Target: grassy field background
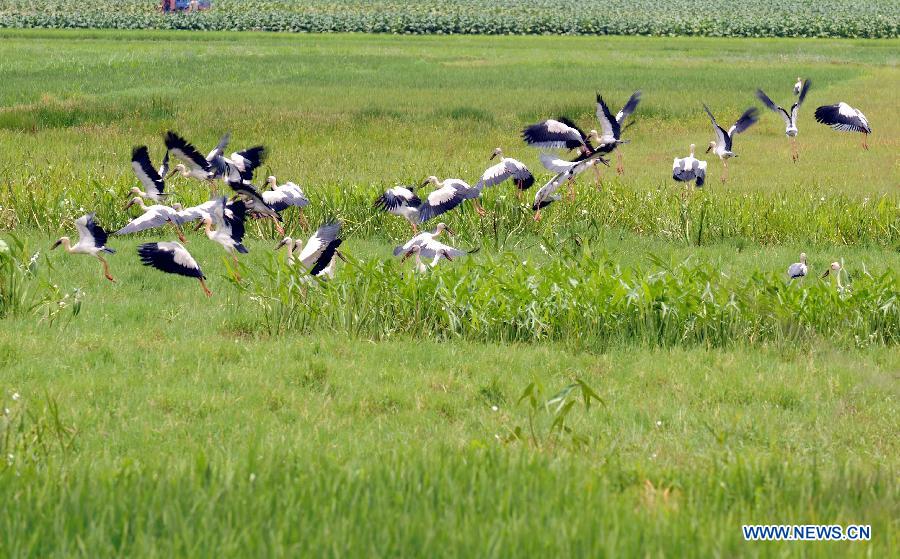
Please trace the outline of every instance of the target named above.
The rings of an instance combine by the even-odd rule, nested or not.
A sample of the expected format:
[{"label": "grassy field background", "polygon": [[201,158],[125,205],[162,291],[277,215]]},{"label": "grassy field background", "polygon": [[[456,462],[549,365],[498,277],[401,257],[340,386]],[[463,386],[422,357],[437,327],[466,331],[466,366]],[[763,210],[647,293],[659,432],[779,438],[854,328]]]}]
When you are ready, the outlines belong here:
[{"label": "grassy field background", "polygon": [[[255,289],[278,288],[266,271],[275,268],[274,231],[253,226],[243,267],[247,292],[231,284],[221,250],[194,234],[188,246],[210,278],[211,301],[194,282],[148,271],[133,256],[138,242],[172,237],[169,231],[112,241],[114,285],[102,280],[97,261],[46,251],[84,209],[95,210],[107,228],[123,224],[126,192],[135,183],[127,163],[132,145],[147,143],[158,160],[162,133],[171,126],[204,147],[232,129],[235,146],[265,143],[272,152],[263,172],[300,183],[313,201],[308,213],[313,223],[335,213],[346,222],[348,255],[371,270],[409,235],[407,226],[368,208],[380,189],[434,175],[476,179],[496,145],[538,170],[537,153],[522,146],[517,133],[528,122],[565,112],[590,126],[596,90],[620,105],[635,88],[645,91],[625,153],[625,176],[607,170],[602,194],[582,180],[576,204],[555,203],[537,225],[504,186],[487,195],[488,218],[481,220],[467,208],[446,217],[463,245],[483,248],[469,263],[458,262],[428,279],[437,283],[473,272],[511,276],[562,261],[592,261],[656,272],[666,263],[697,262],[736,280],[755,276],[781,294],[834,290],[816,278],[782,293],[783,271],[804,250],[817,273],[841,258],[855,280],[849,296],[815,300],[824,322],[859,303],[870,274],[896,295],[900,232],[896,41],[419,37],[121,32],[4,31],[0,36],[0,154],[0,239],[23,239],[25,257],[40,250],[28,286],[44,304],[0,319],[0,443],[5,462],[0,467],[4,556],[418,555],[511,557],[542,554],[608,556],[891,556],[897,550],[897,376],[900,360],[895,341],[838,334],[848,323],[797,337],[652,344],[629,338],[601,348],[565,340],[504,343],[410,335],[375,337],[343,325],[271,332],[265,325]],[[729,183],[719,184],[719,163],[711,159],[708,188],[684,203],[670,177],[671,159],[712,138],[701,100],[725,122],[754,102],[757,85],[785,104],[797,74],[814,80],[800,123],[801,162],[793,166],[780,119],[771,113],[738,140]],[[741,523],[872,523],[874,539],[866,543],[744,543]],[[518,398],[534,382],[544,400],[578,379],[587,382],[604,402],[573,406],[565,432],[549,434],[553,414]],[[855,138],[813,123],[814,106],[841,100],[862,108],[875,130],[866,153]],[[180,202],[200,202],[206,195],[198,185],[173,180]],[[358,288],[357,273],[344,267],[328,295]],[[697,247],[697,218],[704,203],[712,215]],[[880,327],[897,330],[896,296]],[[307,236],[292,217],[290,233]]]}]

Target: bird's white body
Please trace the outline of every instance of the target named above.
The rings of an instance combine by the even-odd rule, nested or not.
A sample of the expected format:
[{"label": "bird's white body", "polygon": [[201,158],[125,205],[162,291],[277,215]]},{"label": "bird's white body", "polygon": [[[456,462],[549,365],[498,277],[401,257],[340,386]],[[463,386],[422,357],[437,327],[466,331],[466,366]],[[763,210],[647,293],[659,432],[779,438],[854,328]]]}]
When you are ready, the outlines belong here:
[{"label": "bird's white body", "polygon": [[696,181],[696,187],[702,187],[705,181],[707,162],[699,160],[695,156],[695,144],[690,144],[690,152],[688,156],[683,158],[675,158],[673,161],[673,179],[677,181],[684,182]]},{"label": "bird's white body", "polygon": [[116,251],[105,246],[108,235],[94,220],[94,213],[89,213],[75,220],[75,226],[79,236],[78,242],[73,246],[69,237],[61,237],[52,245],[51,250],[61,245],[69,254],[85,254],[95,257],[100,260],[103,265],[105,277],[111,281],[115,281],[109,271],[109,266],[102,253],[114,254]]},{"label": "bird's white body", "polygon": [[128,206],[137,205],[143,213],[129,222],[126,226],[117,231],[116,235],[128,234],[158,227],[171,222],[176,225],[181,224],[178,214],[181,209],[180,205],[174,204],[172,207],[158,204],[147,206],[141,197],[136,197],[131,200]]},{"label": "bird's white body", "polygon": [[808,272],[807,258],[805,253],[800,253],[800,261],[795,263],[791,264],[788,269],[788,276],[792,279],[802,278],[806,276]]},{"label": "bird's white body", "polygon": [[799,77],[798,77],[796,82],[794,85],[793,89],[794,95],[799,95],[801,91],[803,86],[803,82],[801,78]]},{"label": "bird's white body", "polygon": [[302,208],[308,205],[310,202],[301,188],[296,184],[292,182],[288,182],[282,185],[277,185],[275,176],[268,176],[266,185],[272,190],[266,190],[261,193],[262,198],[264,202],[277,211],[291,207],[295,207]]}]

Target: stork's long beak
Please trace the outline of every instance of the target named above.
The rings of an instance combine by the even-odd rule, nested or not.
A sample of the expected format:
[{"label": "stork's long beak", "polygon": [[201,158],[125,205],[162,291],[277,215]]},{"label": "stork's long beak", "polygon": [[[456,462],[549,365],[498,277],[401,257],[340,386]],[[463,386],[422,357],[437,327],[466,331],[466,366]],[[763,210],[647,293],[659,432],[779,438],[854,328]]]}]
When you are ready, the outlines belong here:
[{"label": "stork's long beak", "polygon": [[167,179],[171,177],[177,173],[178,171],[174,169],[173,169],[166,175],[165,179]]},{"label": "stork's long beak", "polygon": [[406,252],[401,260],[401,263],[405,262],[405,260],[409,258],[414,252],[413,250],[410,250]]},{"label": "stork's long beak", "polygon": [[343,262],[348,263],[348,259],[339,251],[336,251],[336,254]]},{"label": "stork's long beak", "polygon": [[52,250],[56,248],[61,245],[62,239],[59,239],[55,241],[51,247],[50,250]]},{"label": "stork's long beak", "polygon": [[497,155],[496,153],[493,153],[490,158],[489,160],[493,160]]},{"label": "stork's long beak", "polygon": [[427,180],[425,181],[419,185],[420,188],[425,186],[429,184],[429,181]]},{"label": "stork's long beak", "polygon": [[452,231],[449,227],[445,227],[445,231],[449,234],[448,235],[454,236],[456,235],[454,231]]},{"label": "stork's long beak", "polygon": [[277,250],[286,245],[287,243],[288,242],[284,239],[283,239],[276,245],[275,250]]},{"label": "stork's long beak", "polygon": [[706,153],[709,153],[712,148],[712,146],[708,146],[706,150]]},{"label": "stork's long beak", "polygon": [[127,210],[134,205],[134,201],[132,198],[124,208],[124,210]]},{"label": "stork's long beak", "polygon": [[827,269],[821,277],[824,278],[828,276],[830,272],[830,269],[831,268]]}]

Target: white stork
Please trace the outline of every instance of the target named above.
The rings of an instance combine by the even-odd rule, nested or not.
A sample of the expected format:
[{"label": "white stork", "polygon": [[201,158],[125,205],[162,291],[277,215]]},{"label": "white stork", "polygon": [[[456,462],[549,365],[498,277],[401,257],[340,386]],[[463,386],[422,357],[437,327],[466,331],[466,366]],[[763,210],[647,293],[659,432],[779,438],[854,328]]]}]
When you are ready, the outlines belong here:
[{"label": "white stork", "polygon": [[[396,186],[387,190],[375,200],[373,207],[404,218],[410,223],[414,234],[417,233],[417,225],[420,220],[420,208],[422,205],[422,201],[414,192],[415,187]],[[462,198],[458,199],[461,203]]]},{"label": "white stork", "polygon": [[116,282],[110,273],[108,263],[102,255],[104,253],[115,254],[115,250],[106,246],[108,234],[95,220],[95,213],[89,213],[75,220],[75,226],[79,236],[78,242],[72,247],[70,238],[66,236],[61,237],[51,246],[52,250],[62,245],[68,254],[87,254],[95,257],[102,262],[105,277],[110,281]]},{"label": "white stork", "polygon": [[775,104],[766,94],[763,90],[758,89],[756,94],[766,107],[780,115],[784,121],[786,126],[785,134],[790,138],[792,151],[792,161],[797,162],[799,158],[798,148],[796,141],[796,137],[798,133],[797,122],[798,110],[802,104],[807,94],[811,84],[810,80],[806,80],[803,84],[798,99],[792,106],[789,112],[780,106]]},{"label": "white stork", "polygon": [[255,170],[264,162],[267,155],[266,147],[259,145],[238,152],[234,152],[228,158],[219,153],[207,158],[213,169],[214,178],[225,177],[231,180],[238,180],[251,181]]},{"label": "white stork", "polygon": [[518,196],[531,187],[534,183],[534,176],[524,164],[518,160],[504,156],[501,148],[498,147],[493,150],[490,160],[499,157],[501,160],[484,171],[480,179],[474,187],[480,192],[483,188],[497,185],[511,178],[516,186]]},{"label": "white stork", "polygon": [[[191,144],[178,134],[170,130],[166,134],[164,142],[168,151],[182,163],[177,164],[171,174],[177,173],[186,178],[193,178],[206,181],[211,180],[216,177],[211,163]],[[220,142],[220,147],[224,141],[227,145],[228,133]],[[210,153],[215,153],[219,148]]]},{"label": "white stork", "polygon": [[601,127],[601,133],[599,138],[600,146],[596,149],[602,153],[609,153],[615,150],[617,154],[617,171],[620,175],[624,173],[624,169],[621,152],[615,148],[620,144],[627,143],[627,140],[621,140],[621,134],[624,129],[622,125],[625,119],[633,113],[640,101],[642,91],[638,90],[634,92],[620,111],[614,117],[599,92],[596,98],[597,102],[596,115]]},{"label": "white stork", "polygon": [[206,219],[211,218],[211,213],[214,207],[218,204],[219,200],[215,198],[198,205],[185,208],[176,212],[177,222],[183,224],[195,221],[201,221],[195,229],[198,229],[202,226]]},{"label": "white stork", "polygon": [[390,189],[375,201],[375,207],[405,218],[411,223],[414,232],[417,232],[417,224],[423,223],[447,212],[459,206],[466,198],[468,184],[455,178],[442,181],[433,176],[426,179],[422,186],[429,184],[436,184],[438,188],[429,193],[424,200],[415,195],[414,188],[408,188],[400,186]]},{"label": "white stork", "polygon": [[131,187],[130,194],[151,200],[155,202],[161,202],[168,194],[164,192],[165,185],[164,178],[168,173],[169,167],[169,152],[167,151],[163,159],[162,164],[158,170],[154,168],[150,159],[147,146],[133,147],[132,156],[132,169],[144,188],[143,192],[139,187]]},{"label": "white stork", "polygon": [[724,170],[722,182],[727,181],[727,159],[738,156],[732,150],[733,136],[746,130],[758,120],[758,111],[755,107],[747,109],[735,123],[727,131],[719,125],[707,106],[704,104],[703,106],[712,123],[717,139],[710,142],[707,152],[708,153],[712,150],[720,159],[723,163]]},{"label": "white stork", "polygon": [[142,198],[137,196],[130,200],[124,209],[128,210],[131,206],[136,205],[142,210],[142,215],[133,219],[122,228],[114,233],[116,235],[124,235],[158,227],[171,223],[175,228],[179,238],[182,242],[186,242],[180,227],[180,221],[177,213],[183,209],[180,204],[173,204],[171,207],[159,204],[155,204],[150,206],[146,206]]},{"label": "white stork", "polygon": [[[442,258],[451,261],[455,259],[469,254],[469,252],[452,247],[434,239],[426,242],[414,244],[408,249],[399,253],[395,250],[395,255],[403,254],[401,263],[406,261],[410,256],[415,255],[415,260],[416,264],[415,268],[418,273],[424,273],[430,268],[434,268]],[[422,260],[422,258],[433,259],[426,265]]]},{"label": "white stork", "polygon": [[564,182],[569,181],[570,185],[570,196],[574,199],[574,189],[571,185],[579,174],[589,168],[604,160],[597,153],[589,158],[578,161],[568,161],[557,158],[549,154],[542,153],[540,157],[542,163],[547,169],[558,173],[536,193],[532,208],[535,212],[534,221],[541,221],[541,209],[555,201],[559,200],[559,196],[554,193]]},{"label": "white stork", "polygon": [[294,252],[300,248],[300,242],[289,237],[283,238],[276,247],[276,251],[285,245],[287,248],[287,260],[290,266],[298,261],[312,276],[333,279],[335,272],[336,258],[347,261],[339,249],[343,241],[340,237],[341,223],[336,221],[322,225],[303,247],[295,257]]},{"label": "white stork", "polygon": [[829,126],[835,130],[844,131],[860,132],[864,134],[862,146],[868,151],[867,137],[872,131],[867,119],[863,113],[843,102],[837,104],[821,106],[817,108],[814,114],[816,120],[821,123]]},{"label": "white stork", "polygon": [[791,280],[805,277],[808,272],[807,257],[805,253],[800,253],[799,261],[790,265],[787,272]]},{"label": "white stork", "polygon": [[794,95],[800,95],[801,92],[803,87],[803,82],[801,78],[802,77],[797,77],[797,80],[793,87],[793,88]]},{"label": "white stork", "polygon": [[705,178],[707,166],[707,162],[699,160],[695,157],[695,144],[690,144],[690,151],[689,156],[682,158],[675,158],[673,162],[673,180],[681,182],[686,182],[695,181],[696,188],[702,188],[705,182]]},{"label": "white stork", "polygon": [[833,273],[835,277],[838,290],[843,291],[844,287],[841,280],[841,275],[842,267],[839,262],[833,262],[825,272],[822,276],[822,278],[826,278]]},{"label": "white stork", "polygon": [[600,138],[596,130],[591,130],[586,134],[572,121],[564,116],[556,119],[550,119],[525,127],[522,132],[522,139],[530,146],[542,149],[565,149],[570,150],[577,149],[584,155],[589,155],[595,152],[591,142],[600,143]]},{"label": "white stork", "polygon": [[141,260],[142,264],[153,267],[164,272],[198,279],[203,290],[207,297],[212,295],[205,282],[205,277],[197,263],[184,246],[176,242],[156,242],[140,244],[138,248],[138,254]]},{"label": "white stork", "polygon": [[[438,188],[432,193],[441,191],[445,189],[452,189],[459,193],[463,200],[471,199],[478,214],[483,217],[486,213],[478,201],[481,191],[470,185],[466,181],[456,178],[448,178],[441,180],[434,176],[430,176],[420,185],[423,187],[430,184]],[[423,222],[427,219],[422,218]]]},{"label": "white stork", "polygon": [[260,192],[247,180],[243,180],[236,176],[226,177],[226,182],[237,195],[244,199],[248,206],[255,213],[260,216],[273,219],[276,223],[279,229],[283,232],[280,223],[283,221],[279,213],[274,210],[265,200]]},{"label": "white stork", "polygon": [[[288,182],[282,185],[278,185],[275,176],[269,176],[266,180],[266,186],[271,190],[265,190],[261,192],[261,196],[264,202],[275,212],[280,213],[290,207],[297,207],[300,220],[304,229],[308,226],[302,209],[311,203],[301,188],[293,182]],[[276,219],[276,227],[284,234],[283,229]],[[252,204],[249,209],[253,212],[255,208]]]},{"label": "white stork", "polygon": [[[211,240],[221,245],[233,259],[235,279],[239,280],[237,253],[244,254],[250,252],[242,243],[245,232],[244,226],[247,208],[242,200],[238,200],[228,203],[225,197],[221,197],[214,205],[209,215],[204,221],[206,236]],[[211,229],[215,225],[215,230]]]}]

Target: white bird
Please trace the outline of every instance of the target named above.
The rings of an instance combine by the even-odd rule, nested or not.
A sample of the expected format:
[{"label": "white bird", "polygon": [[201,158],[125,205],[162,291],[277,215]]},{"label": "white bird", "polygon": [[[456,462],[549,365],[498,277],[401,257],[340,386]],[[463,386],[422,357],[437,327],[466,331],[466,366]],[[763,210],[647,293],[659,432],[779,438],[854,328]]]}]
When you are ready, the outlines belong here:
[{"label": "white bird", "polygon": [[449,234],[454,233],[441,221],[433,232],[422,232],[416,235],[403,245],[395,247],[393,252],[394,256],[403,255],[402,262],[412,255],[416,254],[416,268],[420,273],[428,269],[425,265],[420,258],[429,258],[433,259],[429,266],[433,267],[443,258],[449,260],[469,254],[468,252],[458,249],[440,242],[436,239],[445,231]]},{"label": "white bird", "polygon": [[[211,164],[195,147],[178,134],[170,130],[166,134],[164,142],[168,151],[182,163],[177,164],[171,174],[177,173],[186,178],[193,178],[206,181],[215,179],[215,173]],[[227,146],[228,134],[220,142],[220,147],[223,141]],[[216,147],[211,154],[215,153],[220,148]]]},{"label": "white bird", "polygon": [[183,209],[176,212],[177,222],[181,224],[199,220],[202,224],[206,219],[211,218],[211,213],[214,207],[219,203],[218,199],[214,198],[200,204]]},{"label": "white bird", "polygon": [[[297,207],[301,225],[306,229],[307,223],[302,209],[311,203],[301,188],[293,182],[288,182],[282,185],[277,185],[277,181],[275,176],[269,176],[266,180],[266,185],[271,190],[265,190],[261,192],[262,200],[275,212],[280,213],[290,207]],[[255,212],[255,204],[251,204],[248,209],[252,212]],[[276,219],[276,227],[283,233],[283,229]]]},{"label": "white bird", "polygon": [[404,218],[410,223],[414,234],[418,229],[417,225],[420,220],[420,208],[423,202],[414,192],[415,187],[396,186],[387,190],[375,200],[373,207]]},{"label": "white bird", "polygon": [[640,101],[641,91],[639,90],[634,92],[620,111],[614,117],[599,92],[596,98],[597,102],[596,115],[601,127],[601,133],[599,139],[601,145],[597,147],[597,151],[604,153],[609,153],[615,150],[617,154],[617,173],[621,175],[624,170],[621,152],[616,149],[618,145],[629,142],[621,139],[621,132],[625,129],[622,125],[625,119],[633,113]]},{"label": "white bird", "polygon": [[793,89],[794,95],[798,95],[801,93],[803,86],[803,82],[800,76],[799,78],[798,76],[797,81],[794,85]]},{"label": "white bird", "polygon": [[[245,232],[244,226],[247,208],[242,199],[230,203],[222,196],[213,207],[208,217],[204,220],[206,236],[211,240],[221,245],[232,258],[235,266],[234,272],[235,278],[239,280],[237,253],[248,253],[247,248],[242,243]],[[216,228],[212,229],[213,224]]]},{"label": "white bird", "polygon": [[267,154],[265,146],[258,145],[241,151],[232,153],[228,158],[220,153],[210,154],[207,158],[213,169],[214,178],[224,177],[233,180],[238,180],[251,181],[255,170],[264,162]]},{"label": "white bird", "polygon": [[837,104],[821,106],[817,108],[814,114],[816,120],[821,123],[829,126],[835,130],[844,131],[860,132],[864,134],[863,145],[864,149],[868,150],[867,138],[872,132],[871,128],[864,114],[860,111],[843,102]]},{"label": "white bird", "polygon": [[827,278],[832,272],[835,276],[837,286],[839,291],[843,291],[844,287],[841,280],[841,275],[842,265],[838,262],[833,262],[825,272],[822,276],[822,278]]},{"label": "white bird", "polygon": [[522,192],[530,188],[534,183],[534,176],[524,164],[518,160],[504,156],[501,148],[498,147],[493,150],[490,161],[497,157],[501,158],[498,163],[491,166],[483,172],[481,177],[474,187],[480,192],[483,188],[497,185],[509,179],[512,179],[517,189],[517,195],[521,196]]},{"label": "white bird", "polygon": [[580,173],[604,160],[597,154],[589,158],[578,161],[568,161],[557,158],[549,154],[542,153],[540,157],[542,163],[547,169],[558,173],[536,193],[532,208],[535,212],[534,221],[540,221],[542,208],[561,198],[554,193],[566,181],[570,181],[570,197],[574,197],[574,190],[571,185]]},{"label": "white bird", "polygon": [[162,202],[164,197],[169,195],[163,191],[165,187],[164,178],[168,173],[169,167],[169,152],[167,151],[163,159],[162,164],[158,170],[154,168],[150,159],[147,146],[142,146],[133,148],[132,155],[132,169],[144,188],[144,192],[138,187],[134,187],[130,189],[130,194],[149,199],[155,202]]},{"label": "white bird", "polygon": [[61,237],[51,246],[52,250],[62,245],[68,254],[87,254],[95,257],[102,262],[105,278],[114,282],[114,278],[110,274],[108,263],[101,253],[115,254],[115,250],[106,246],[109,233],[95,222],[95,213],[89,213],[77,219],[74,223],[79,236],[78,242],[72,247],[70,238],[66,236]]},{"label": "white bird", "polygon": [[395,247],[393,254],[397,256],[402,253],[409,250],[412,246],[424,244],[434,240],[444,232],[446,231],[449,236],[454,234],[444,222],[439,222],[436,226],[435,230],[431,232],[427,231],[423,231],[415,235],[403,245]]},{"label": "white bird", "polygon": [[186,242],[180,228],[180,221],[177,213],[183,209],[180,204],[173,204],[171,207],[159,204],[155,204],[150,206],[146,206],[141,197],[136,196],[130,200],[124,209],[128,210],[131,206],[136,205],[142,210],[142,215],[133,219],[122,228],[114,233],[116,235],[124,235],[158,227],[171,223],[175,228],[181,241]]},{"label": "white bird", "polygon": [[689,156],[682,158],[675,158],[673,162],[673,180],[681,182],[686,182],[695,181],[696,188],[702,188],[705,182],[705,178],[707,166],[707,162],[699,160],[695,157],[695,144],[690,144],[690,151]]},{"label": "white bird", "polygon": [[213,295],[205,283],[205,276],[197,263],[184,246],[176,242],[155,242],[140,244],[137,251],[142,263],[164,272],[198,279],[203,290],[207,297]]},{"label": "white bird", "polygon": [[274,220],[278,226],[279,230],[282,230],[280,224],[283,221],[279,213],[274,210],[265,200],[260,192],[247,180],[242,179],[238,176],[226,177],[225,181],[237,195],[244,199],[247,204],[257,215],[270,218]]},{"label": "white bird", "polygon": [[592,129],[586,134],[572,121],[564,116],[556,119],[550,119],[525,127],[522,132],[522,138],[528,145],[543,149],[578,149],[583,155],[590,155],[595,151],[591,142],[601,143],[597,131]]},{"label": "white bird", "polygon": [[758,120],[758,111],[755,107],[747,109],[735,123],[727,131],[719,125],[707,106],[704,104],[703,106],[712,123],[717,139],[710,142],[707,153],[712,150],[720,159],[723,162],[724,170],[722,182],[727,181],[727,159],[738,156],[732,150],[733,136],[746,130]]},{"label": "white bird", "polygon": [[341,223],[336,221],[322,225],[303,247],[295,258],[294,253],[300,245],[299,240],[295,241],[289,237],[283,238],[276,247],[276,251],[283,246],[288,246],[288,263],[292,265],[298,261],[312,276],[333,279],[336,265],[336,257],[346,261],[339,248],[343,241],[340,237]]},{"label": "white bird", "polygon": [[786,128],[785,133],[791,140],[792,154],[792,158],[795,163],[799,159],[799,155],[796,142],[796,137],[798,133],[797,123],[798,111],[803,102],[811,84],[810,80],[804,82],[797,101],[793,104],[789,112],[780,106],[775,104],[761,89],[757,89],[757,97],[771,110],[779,114],[785,122]]},{"label": "white bird", "polygon": [[800,253],[800,261],[795,263],[791,264],[788,269],[788,276],[792,279],[802,278],[806,276],[808,272],[807,257],[805,253]]},{"label": "white bird", "polygon": [[[463,200],[472,200],[477,213],[481,216],[485,216],[485,211],[480,205],[478,201],[481,191],[470,185],[464,180],[456,178],[447,178],[443,180],[439,180],[436,176],[430,176],[420,185],[423,187],[430,184],[438,188],[432,193],[447,189],[452,189],[459,193]],[[422,221],[426,221],[423,217]]]}]

